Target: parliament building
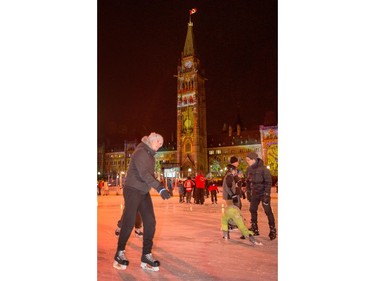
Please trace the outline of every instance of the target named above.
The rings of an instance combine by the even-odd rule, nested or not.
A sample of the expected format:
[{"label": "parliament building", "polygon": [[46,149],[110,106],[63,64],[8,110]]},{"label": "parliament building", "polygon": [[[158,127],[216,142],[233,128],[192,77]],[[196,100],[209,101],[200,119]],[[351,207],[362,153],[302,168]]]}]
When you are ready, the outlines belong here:
[{"label": "parliament building", "polygon": [[[206,107],[205,78],[202,72],[201,65],[194,46],[193,23],[190,17],[185,42],[177,70],[177,105],[177,125],[176,140],[163,145],[156,154],[157,172],[165,177],[182,178],[189,176],[194,176],[197,172],[201,171],[206,175],[214,177],[220,177],[224,175],[226,166],[229,162],[229,158],[234,155],[240,160],[239,168],[244,172],[247,166],[245,159],[246,155],[252,151],[256,152],[270,170],[274,180],[278,175],[278,126],[259,126],[259,130],[243,130],[239,122],[233,129],[230,125],[224,130],[215,135],[207,135],[206,116]],[[105,177],[119,183],[126,173],[132,153],[137,144],[137,140],[132,141],[124,140],[124,147],[118,148],[110,148],[102,146],[98,148],[98,178]]]}]

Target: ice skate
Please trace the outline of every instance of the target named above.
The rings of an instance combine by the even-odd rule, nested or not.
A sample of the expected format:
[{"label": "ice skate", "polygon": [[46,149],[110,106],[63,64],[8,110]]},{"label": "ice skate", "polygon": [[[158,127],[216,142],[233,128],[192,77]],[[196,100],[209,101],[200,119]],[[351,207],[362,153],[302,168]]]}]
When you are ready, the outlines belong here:
[{"label": "ice skate", "polygon": [[142,233],[141,228],[135,228],[135,236],[139,238],[142,238],[143,236],[143,231]]},{"label": "ice skate", "polygon": [[251,235],[250,234],[248,238],[252,246],[259,246],[263,245],[262,242],[259,241],[254,238],[255,237]]},{"label": "ice skate", "polygon": [[129,262],[126,257],[125,254],[125,250],[121,251],[117,251],[114,258],[115,260],[113,264],[113,267],[119,270],[125,270],[129,264]]},{"label": "ice skate", "polygon": [[277,235],[276,232],[276,228],[274,227],[270,227],[270,231],[269,236],[270,240],[274,240],[275,239]]},{"label": "ice skate", "polygon": [[140,265],[142,269],[144,269],[152,271],[159,271],[160,262],[154,259],[151,253],[143,255],[142,256],[141,261],[141,265]]},{"label": "ice skate", "polygon": [[229,231],[223,231],[223,239],[227,240],[230,239]]},{"label": "ice skate", "polygon": [[259,236],[259,232],[257,223],[252,223],[250,228],[248,229],[254,233],[254,236]]}]

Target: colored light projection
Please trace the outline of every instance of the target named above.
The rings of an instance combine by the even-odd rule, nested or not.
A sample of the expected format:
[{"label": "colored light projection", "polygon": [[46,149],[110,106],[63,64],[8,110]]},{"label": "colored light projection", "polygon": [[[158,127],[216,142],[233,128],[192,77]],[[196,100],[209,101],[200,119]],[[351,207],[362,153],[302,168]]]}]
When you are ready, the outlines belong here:
[{"label": "colored light projection", "polygon": [[270,167],[270,171],[272,176],[278,176],[278,127],[276,126],[262,126],[261,124],[260,128],[261,140],[263,152],[263,158],[265,165],[266,165]]},{"label": "colored light projection", "polygon": [[183,109],[182,108],[183,124],[182,122],[183,128],[183,133],[187,134],[193,132],[193,119],[194,109],[191,107],[187,107]]},{"label": "colored light projection", "polygon": [[196,94],[194,93],[191,94],[181,95],[178,96],[177,105],[177,107],[184,107],[188,106],[195,105],[197,101]]}]

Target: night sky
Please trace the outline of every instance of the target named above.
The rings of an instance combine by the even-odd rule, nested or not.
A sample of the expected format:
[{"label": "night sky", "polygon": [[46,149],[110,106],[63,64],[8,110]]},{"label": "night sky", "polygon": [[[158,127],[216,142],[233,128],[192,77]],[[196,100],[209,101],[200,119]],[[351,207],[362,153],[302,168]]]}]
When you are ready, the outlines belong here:
[{"label": "night sky", "polygon": [[139,139],[153,131],[161,133],[167,141],[176,136],[176,110],[177,89],[176,82],[177,66],[184,46],[190,9],[197,8],[197,12],[192,17],[195,45],[206,77],[207,125],[208,134],[220,133],[224,123],[234,126],[239,115],[243,126],[249,129],[257,129],[260,124],[268,125],[265,116],[273,112],[275,126],[277,122],[278,97],[277,88],[277,0],[203,0],[199,1],[171,0],[154,1],[146,0],[129,1],[119,0],[98,0],[98,143],[105,141],[110,145],[120,144],[125,140]]}]

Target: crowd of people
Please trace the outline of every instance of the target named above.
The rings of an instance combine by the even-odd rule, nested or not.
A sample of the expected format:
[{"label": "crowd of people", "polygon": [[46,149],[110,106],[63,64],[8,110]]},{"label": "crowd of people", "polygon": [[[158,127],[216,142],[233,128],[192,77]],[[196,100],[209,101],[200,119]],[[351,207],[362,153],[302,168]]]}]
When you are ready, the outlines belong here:
[{"label": "crowd of people", "polygon": [[[150,193],[151,187],[156,190],[163,200],[167,200],[173,196],[173,190],[178,189],[179,203],[203,205],[206,199],[210,199],[211,204],[217,204],[217,196],[220,191],[215,180],[205,177],[200,170],[195,177],[189,177],[172,181],[171,179],[157,179],[155,172],[155,160],[154,156],[163,143],[163,136],[152,132],[149,136],[145,136],[135,150],[131,159],[128,172],[123,187],[123,194],[125,205],[121,218],[118,222],[115,233],[118,238],[118,243],[113,265],[116,269],[125,270],[129,264],[125,254],[126,243],[135,227],[135,236],[143,238],[143,243],[141,259],[141,268],[155,271],[159,270],[160,262],[152,256],[153,239],[155,232],[156,220]],[[230,239],[229,231],[238,228],[242,234],[240,238],[248,240],[252,246],[263,245],[254,237],[260,234],[258,227],[258,207],[261,203],[268,220],[270,231],[268,236],[270,240],[276,239],[276,231],[275,220],[271,206],[271,192],[272,180],[270,172],[255,152],[250,152],[246,157],[247,168],[245,174],[238,170],[239,160],[235,155],[230,158],[230,162],[226,167],[226,171],[222,185],[222,195],[225,205],[220,222],[224,240]],[[250,228],[246,227],[241,211],[244,198],[250,202],[249,210],[251,219]],[[101,190],[105,188],[105,182],[98,182],[98,195],[102,194]]]},{"label": "crowd of people", "polygon": [[[176,187],[178,191],[179,197],[179,203],[196,204],[204,205],[206,199],[211,198],[211,204],[217,204],[217,195],[219,192],[216,181],[211,179],[208,179],[204,177],[201,171],[193,178],[189,176],[185,179],[178,179],[176,182]],[[170,194],[173,196],[173,193]]]},{"label": "crowd of people", "polygon": [[[173,198],[173,191],[177,189],[179,197],[179,203],[198,204],[203,205],[205,202],[205,200],[210,198],[212,204],[217,204],[217,194],[220,193],[216,181],[212,179],[204,177],[201,171],[196,175],[198,176],[192,178],[190,176],[185,179],[178,179],[166,178],[166,188],[169,193]],[[97,195],[102,196],[109,195],[109,186],[107,180],[102,179],[97,182]],[[165,185],[165,181],[162,177],[160,181],[162,185]],[[120,188],[124,188],[125,184],[125,180],[124,182]],[[119,195],[118,193],[115,195]]]},{"label": "crowd of people", "polygon": [[102,179],[97,182],[97,195],[102,196],[100,195],[107,196],[109,195],[109,185],[107,180]]}]

